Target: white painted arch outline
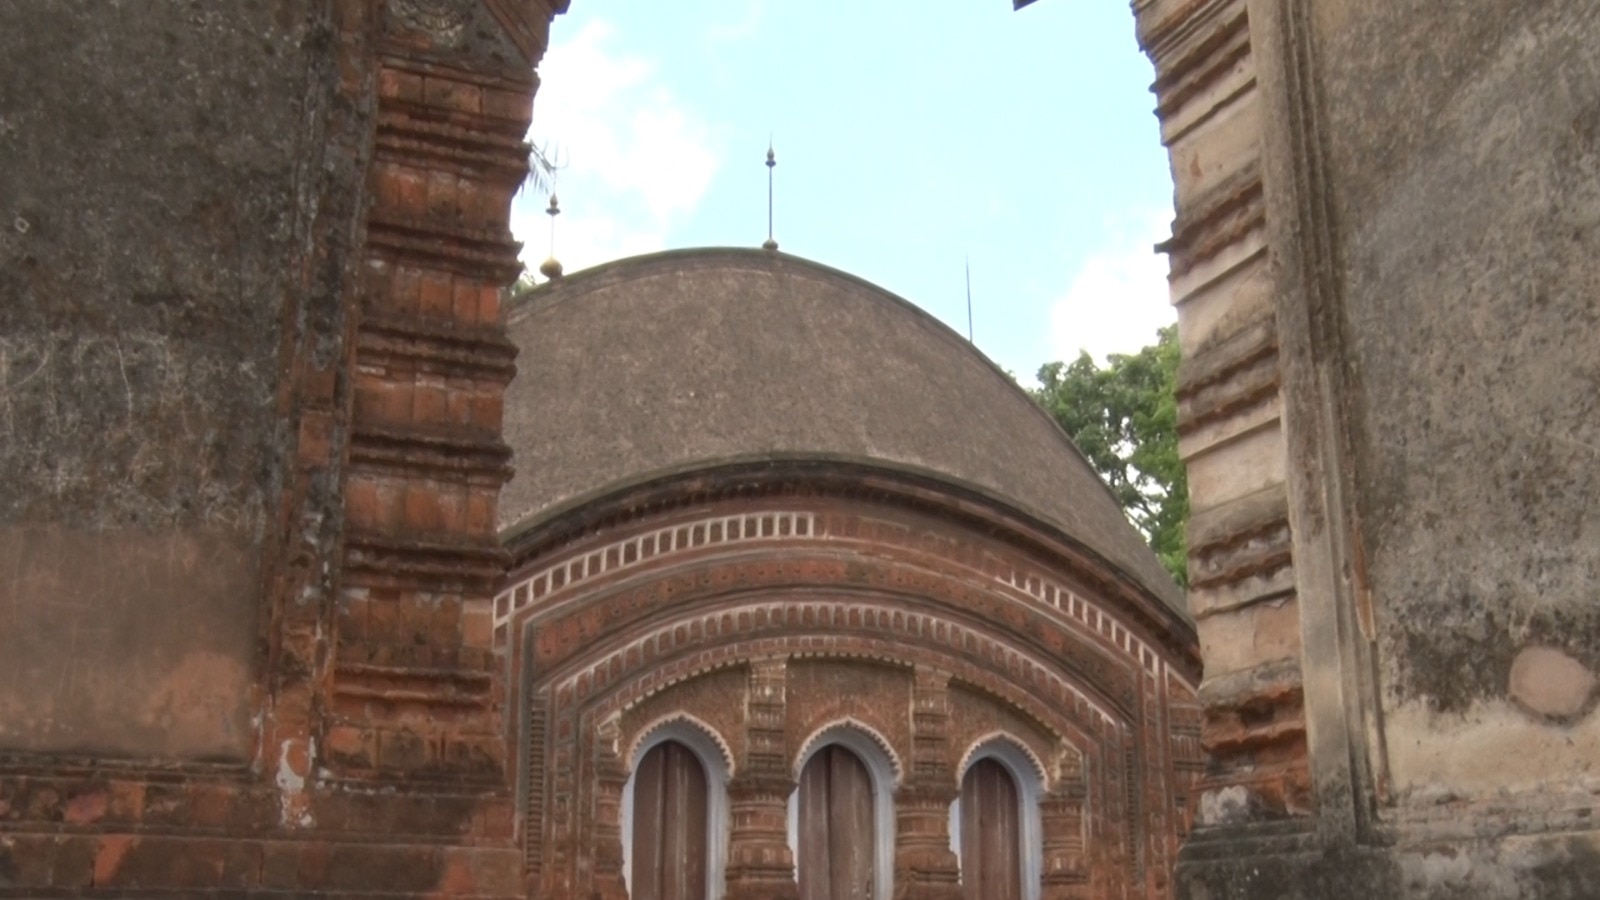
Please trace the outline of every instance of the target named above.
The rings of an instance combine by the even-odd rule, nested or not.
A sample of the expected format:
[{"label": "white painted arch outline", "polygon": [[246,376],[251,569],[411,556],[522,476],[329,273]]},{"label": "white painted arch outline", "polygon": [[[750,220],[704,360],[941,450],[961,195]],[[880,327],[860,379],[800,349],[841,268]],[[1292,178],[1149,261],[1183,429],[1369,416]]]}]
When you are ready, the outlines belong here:
[{"label": "white painted arch outline", "polygon": [[874,900],[891,900],[893,887],[894,849],[896,836],[894,795],[903,769],[889,742],[875,729],[850,716],[824,724],[802,743],[793,768],[796,789],[790,795],[787,806],[787,837],[792,856],[796,860],[795,877],[797,881],[799,856],[798,839],[798,783],[805,766],[818,751],[828,746],[841,746],[856,755],[866,767],[872,784],[874,803]]},{"label": "white painted arch outline", "polygon": [[732,755],[722,737],[712,727],[695,717],[684,713],[673,713],[652,723],[643,730],[628,754],[628,774],[621,797],[620,824],[624,885],[632,885],[631,861],[635,776],[638,766],[646,754],[661,744],[675,742],[689,749],[703,767],[707,777],[707,876],[711,900],[722,900],[726,886],[725,865],[730,841],[730,813],[727,786],[733,772]]}]

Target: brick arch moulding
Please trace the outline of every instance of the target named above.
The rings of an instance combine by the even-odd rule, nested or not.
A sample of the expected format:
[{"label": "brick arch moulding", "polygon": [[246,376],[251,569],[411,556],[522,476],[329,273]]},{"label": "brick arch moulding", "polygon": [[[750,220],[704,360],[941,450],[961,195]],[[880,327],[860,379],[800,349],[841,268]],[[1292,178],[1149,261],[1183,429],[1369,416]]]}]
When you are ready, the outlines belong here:
[{"label": "brick arch moulding", "polygon": [[[899,792],[910,803],[951,789],[959,763],[935,717],[908,715],[917,684],[931,677],[986,699],[996,715],[1034,723],[1053,737],[1051,787],[1040,800],[1050,828],[1075,834],[1046,844],[1046,898],[1139,883],[1146,867],[1170,862],[1183,798],[1169,699],[1191,703],[1198,675],[1192,629],[1082,544],[986,495],[919,473],[840,462],[770,461],[714,467],[635,485],[510,533],[511,573],[495,596],[492,643],[513,693],[506,739],[516,744],[529,876],[546,890],[607,890],[606,860],[620,834],[604,813],[621,787],[604,728],[621,712],[712,672],[772,665],[876,666],[900,679],[906,703],[891,703],[909,740],[891,749],[914,783]],[[750,731],[734,768],[753,778],[760,736]],[[784,676],[779,702],[826,710]],[[900,864],[933,844],[913,834],[898,837]],[[772,777],[793,781],[780,764]]]}]

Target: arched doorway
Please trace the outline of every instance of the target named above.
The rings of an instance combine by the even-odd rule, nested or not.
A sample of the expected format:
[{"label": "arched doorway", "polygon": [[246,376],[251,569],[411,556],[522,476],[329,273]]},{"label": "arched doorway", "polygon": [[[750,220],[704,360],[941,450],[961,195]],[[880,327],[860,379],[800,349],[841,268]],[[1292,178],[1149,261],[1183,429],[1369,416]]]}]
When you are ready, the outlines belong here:
[{"label": "arched doorway", "polygon": [[842,744],[830,744],[815,752],[802,770],[799,787],[797,875],[801,900],[874,900],[875,815],[872,779],[865,763]]},{"label": "arched doorway", "polygon": [[1022,900],[1023,848],[1018,786],[1006,768],[993,758],[979,759],[969,768],[962,782],[960,798],[960,859],[963,900]]},{"label": "arched doorway", "polygon": [[705,768],[689,747],[669,739],[648,750],[634,771],[632,803],[631,865],[629,892],[632,900],[709,900],[709,785]]}]

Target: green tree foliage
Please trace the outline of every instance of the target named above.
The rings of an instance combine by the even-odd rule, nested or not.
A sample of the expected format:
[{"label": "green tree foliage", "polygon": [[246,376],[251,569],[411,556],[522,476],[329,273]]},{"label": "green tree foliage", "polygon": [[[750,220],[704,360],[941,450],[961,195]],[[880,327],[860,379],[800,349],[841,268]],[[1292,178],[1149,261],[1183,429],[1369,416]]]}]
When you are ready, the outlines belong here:
[{"label": "green tree foliage", "polygon": [[1110,355],[1103,369],[1085,352],[1070,364],[1055,362],[1042,366],[1037,377],[1041,387],[1029,393],[1057,420],[1109,486],[1124,511],[1180,585],[1186,583],[1186,527],[1189,509],[1186,475],[1178,453],[1176,382],[1179,353],[1175,325],[1160,329],[1158,342],[1130,355]]}]

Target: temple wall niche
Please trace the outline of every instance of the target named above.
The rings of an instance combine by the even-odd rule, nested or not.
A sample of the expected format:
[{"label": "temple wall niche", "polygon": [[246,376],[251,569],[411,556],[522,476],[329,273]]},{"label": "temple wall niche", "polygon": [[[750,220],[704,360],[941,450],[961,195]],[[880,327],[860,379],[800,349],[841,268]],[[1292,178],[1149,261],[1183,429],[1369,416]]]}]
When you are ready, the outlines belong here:
[{"label": "temple wall niche", "polygon": [[[8,60],[0,90],[0,439],[0,686],[0,750],[72,752],[124,758],[243,760],[252,744],[251,710],[264,571],[271,568],[274,519],[294,451],[295,430],[279,404],[287,310],[301,303],[306,328],[338,317],[338,269],[317,285],[297,284],[312,252],[308,172],[323,168],[310,149],[337,78],[319,3],[292,2],[236,7],[28,3],[0,7],[0,56]],[[340,342],[333,336],[314,353],[318,366],[338,366]],[[350,159],[327,170],[355,182]]]}]

